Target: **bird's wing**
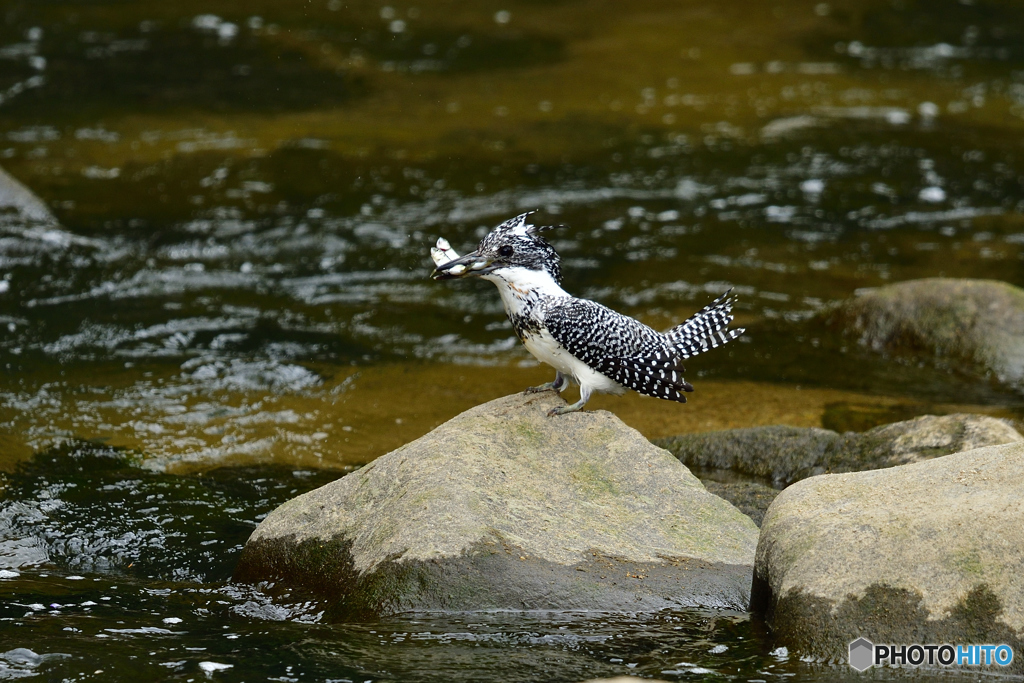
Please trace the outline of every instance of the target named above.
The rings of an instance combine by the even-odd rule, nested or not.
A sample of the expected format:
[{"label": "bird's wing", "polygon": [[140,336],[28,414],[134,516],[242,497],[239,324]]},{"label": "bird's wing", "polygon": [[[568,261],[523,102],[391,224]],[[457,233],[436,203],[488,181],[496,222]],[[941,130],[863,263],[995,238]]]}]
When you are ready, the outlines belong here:
[{"label": "bird's wing", "polygon": [[683,392],[692,392],[693,388],[683,377],[683,369],[678,359],[661,352],[645,357],[620,358],[613,357],[605,359],[594,368],[623,386],[648,396],[685,403],[686,398]]},{"label": "bird's wing", "polygon": [[692,391],[692,387],[683,380],[679,357],[660,334],[638,321],[615,312],[602,305],[587,300],[568,298],[557,302],[546,310],[544,323],[552,337],[574,357],[623,386],[646,395],[682,402],[686,400],[681,392]]}]

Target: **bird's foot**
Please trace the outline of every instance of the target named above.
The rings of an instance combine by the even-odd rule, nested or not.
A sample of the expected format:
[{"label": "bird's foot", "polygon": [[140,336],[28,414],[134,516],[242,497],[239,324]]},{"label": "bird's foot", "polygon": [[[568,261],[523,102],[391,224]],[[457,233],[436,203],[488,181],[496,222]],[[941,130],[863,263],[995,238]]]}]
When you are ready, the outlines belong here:
[{"label": "bird's foot", "polygon": [[529,387],[523,392],[526,394],[538,393],[550,390],[553,390],[560,393],[562,391],[568,386],[568,379],[559,370],[554,380],[536,387]]},{"label": "bird's foot", "polygon": [[551,409],[547,412],[547,416],[550,417],[581,411],[585,403],[583,400],[576,403],[557,407]]}]

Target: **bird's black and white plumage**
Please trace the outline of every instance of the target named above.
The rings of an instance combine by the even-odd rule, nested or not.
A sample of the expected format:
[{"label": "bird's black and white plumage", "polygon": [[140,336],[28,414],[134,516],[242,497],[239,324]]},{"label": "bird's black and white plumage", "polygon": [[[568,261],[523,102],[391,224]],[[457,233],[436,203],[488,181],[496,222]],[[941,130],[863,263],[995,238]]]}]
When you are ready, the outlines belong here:
[{"label": "bird's black and white plumage", "polygon": [[694,389],[683,377],[683,360],[731,341],[743,333],[743,329],[727,329],[733,318],[731,310],[734,301],[729,291],[676,327],[660,333],[638,321],[589,300],[575,298],[561,288],[560,256],[538,233],[551,228],[528,224],[529,212],[506,221],[492,230],[480,243],[474,252],[439,265],[432,274],[436,280],[477,275],[496,284],[515,332],[532,355],[557,369],[555,381],[530,390],[564,390],[571,380],[580,386],[581,398],[577,403],[552,410],[551,415],[581,410],[594,391],[619,394],[628,389],[656,398],[685,402],[685,393]]}]

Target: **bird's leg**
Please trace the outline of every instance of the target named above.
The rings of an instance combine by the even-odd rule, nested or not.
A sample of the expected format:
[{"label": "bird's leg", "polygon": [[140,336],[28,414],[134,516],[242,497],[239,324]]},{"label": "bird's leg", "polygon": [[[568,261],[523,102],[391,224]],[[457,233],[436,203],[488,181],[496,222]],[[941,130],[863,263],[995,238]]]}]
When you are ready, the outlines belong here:
[{"label": "bird's leg", "polygon": [[560,406],[550,409],[547,414],[549,417],[580,411],[591,397],[591,387],[581,384],[580,388],[581,399],[572,405]]},{"label": "bird's leg", "polygon": [[525,390],[525,394],[537,393],[549,390],[553,390],[560,393],[562,391],[568,386],[568,378],[559,371],[557,371],[555,380],[535,387],[530,387]]}]

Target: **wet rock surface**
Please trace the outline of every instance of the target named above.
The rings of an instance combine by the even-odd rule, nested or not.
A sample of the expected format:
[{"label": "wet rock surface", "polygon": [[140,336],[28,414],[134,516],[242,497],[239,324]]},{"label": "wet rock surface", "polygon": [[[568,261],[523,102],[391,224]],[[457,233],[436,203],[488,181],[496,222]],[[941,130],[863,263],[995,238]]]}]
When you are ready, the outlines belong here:
[{"label": "wet rock surface", "polygon": [[743,513],[708,491],[678,460],[605,411],[547,418],[546,412],[562,400],[550,393],[508,396],[471,409],[419,439],[334,482],[283,504],[263,521],[246,544],[235,573],[236,579],[304,589],[328,601],[330,615],[382,615],[421,610],[537,609],[595,609],[619,611],[649,611],[670,607],[703,606],[745,610],[757,528]]},{"label": "wet rock surface", "polygon": [[782,487],[810,476],[827,473],[850,472],[890,467],[985,446],[1021,441],[1024,437],[1003,420],[967,413],[940,416],[923,416],[874,428],[862,433],[848,432],[841,434],[830,430],[780,425],[680,435],[655,442],[674,454],[689,467],[726,469],[761,478]]},{"label": "wet rock surface", "polygon": [[778,494],[780,490],[764,484],[750,481],[742,482],[722,482],[709,479],[701,479],[708,491],[730,502],[746,515],[759,527],[768,508]]},{"label": "wet rock surface", "polygon": [[1004,282],[988,280],[925,278],[872,289],[823,313],[822,318],[832,328],[857,337],[859,343],[875,351],[911,359],[925,359],[943,368],[989,377],[1019,391],[1024,390],[1024,290]]},{"label": "wet rock surface", "polygon": [[[777,641],[808,655],[843,661],[849,643],[863,634],[880,643],[1007,643],[1018,653],[1024,641],[1024,586],[1020,569],[1024,564],[1024,499],[1020,494],[1024,473],[1024,444],[1017,443],[974,450],[884,470],[813,477],[793,485],[778,496],[765,517],[758,548],[751,608],[763,613]],[[1024,664],[1015,658],[1012,669],[1024,672]]]}]

